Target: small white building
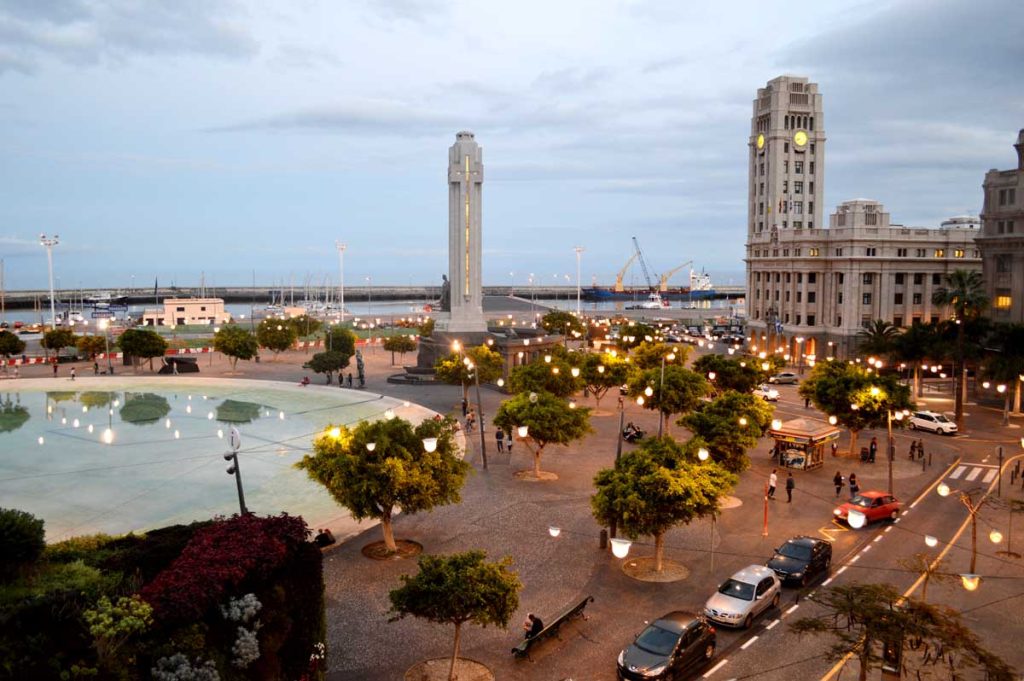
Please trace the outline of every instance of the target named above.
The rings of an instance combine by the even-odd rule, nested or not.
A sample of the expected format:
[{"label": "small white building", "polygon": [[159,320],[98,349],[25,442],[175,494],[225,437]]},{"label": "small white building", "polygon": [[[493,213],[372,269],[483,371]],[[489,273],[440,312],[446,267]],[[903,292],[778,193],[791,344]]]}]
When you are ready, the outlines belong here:
[{"label": "small white building", "polygon": [[164,299],[163,309],[148,309],[144,311],[142,322],[144,326],[201,325],[217,325],[230,323],[232,317],[225,310],[223,298],[198,298],[176,299]]}]

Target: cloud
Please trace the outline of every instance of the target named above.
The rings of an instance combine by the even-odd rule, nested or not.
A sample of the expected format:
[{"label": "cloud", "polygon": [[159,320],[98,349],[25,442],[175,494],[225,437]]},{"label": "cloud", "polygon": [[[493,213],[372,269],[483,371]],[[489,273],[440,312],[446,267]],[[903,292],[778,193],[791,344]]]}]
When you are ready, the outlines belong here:
[{"label": "cloud", "polygon": [[240,58],[250,56],[258,50],[255,40],[238,25],[234,3],[229,0],[159,0],[143,3],[127,0],[70,0],[66,2],[48,2],[35,0],[15,0],[0,5],[0,43],[5,47],[0,53],[0,73],[7,71],[34,72],[47,57],[73,64],[93,64],[105,61],[120,61],[137,55],[198,54],[223,58]]},{"label": "cloud", "polygon": [[446,17],[449,12],[447,4],[439,0],[364,0],[365,8],[381,19],[387,21],[406,21],[414,23],[424,23],[434,19],[440,19]]}]

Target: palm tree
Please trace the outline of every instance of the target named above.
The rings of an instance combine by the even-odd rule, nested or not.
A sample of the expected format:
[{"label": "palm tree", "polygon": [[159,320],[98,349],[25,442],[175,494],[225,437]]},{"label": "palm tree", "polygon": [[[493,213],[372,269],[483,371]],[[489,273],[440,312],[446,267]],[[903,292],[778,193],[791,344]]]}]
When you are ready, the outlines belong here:
[{"label": "palm tree", "polygon": [[952,307],[957,326],[956,363],[954,367],[955,385],[955,418],[959,432],[963,432],[963,387],[965,383],[966,372],[964,362],[964,342],[966,322],[978,316],[988,303],[988,299],[984,292],[984,283],[980,271],[958,270],[946,275],[944,285],[934,292],[932,298],[933,305]]},{"label": "palm tree", "polygon": [[859,344],[858,348],[860,353],[878,356],[887,356],[893,351],[896,338],[900,335],[900,328],[889,322],[881,319],[877,319],[867,323],[865,327],[858,333]]},{"label": "palm tree", "polygon": [[937,331],[934,325],[921,323],[916,320],[911,326],[893,340],[893,346],[892,353],[894,360],[911,365],[913,376],[914,394],[918,397],[922,397],[921,365],[928,359],[936,359],[934,348],[937,338]]}]

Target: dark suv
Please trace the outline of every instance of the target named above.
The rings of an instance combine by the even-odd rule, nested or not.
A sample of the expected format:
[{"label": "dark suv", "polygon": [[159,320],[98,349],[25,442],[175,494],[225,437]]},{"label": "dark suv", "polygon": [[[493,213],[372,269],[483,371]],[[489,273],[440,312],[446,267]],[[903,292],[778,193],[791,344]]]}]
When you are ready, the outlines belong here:
[{"label": "dark suv", "polygon": [[775,550],[775,554],[765,565],[772,569],[783,583],[809,584],[820,574],[828,574],[832,558],[832,545],[827,541],[813,537],[799,536],[789,540]]},{"label": "dark suv", "polygon": [[631,644],[620,653],[617,662],[617,678],[621,681],[665,680],[677,678],[685,671],[695,669],[709,660],[714,656],[716,645],[716,631],[703,617],[682,611],[673,611],[653,622],[642,631]]}]

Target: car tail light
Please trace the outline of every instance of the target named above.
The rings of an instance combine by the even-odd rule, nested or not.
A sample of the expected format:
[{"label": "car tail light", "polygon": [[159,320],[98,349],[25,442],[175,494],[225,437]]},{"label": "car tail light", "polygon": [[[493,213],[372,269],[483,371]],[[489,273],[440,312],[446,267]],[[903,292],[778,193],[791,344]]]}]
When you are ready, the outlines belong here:
[{"label": "car tail light", "polygon": [[710,626],[709,624],[708,631],[713,634],[716,633],[716,630],[714,626]]}]

